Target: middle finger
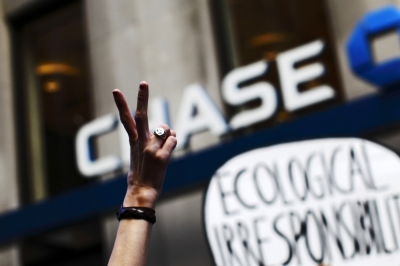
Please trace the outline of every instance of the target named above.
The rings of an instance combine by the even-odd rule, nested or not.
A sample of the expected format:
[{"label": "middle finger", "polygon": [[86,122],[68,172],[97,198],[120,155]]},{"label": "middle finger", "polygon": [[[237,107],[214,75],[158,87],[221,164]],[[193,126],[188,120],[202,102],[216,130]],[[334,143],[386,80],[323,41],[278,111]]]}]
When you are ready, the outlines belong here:
[{"label": "middle finger", "polygon": [[148,118],[147,114],[148,108],[148,103],[149,93],[148,86],[147,82],[142,81],[139,86],[138,96],[137,101],[137,107],[135,115],[135,118],[138,135],[139,140],[143,145],[149,139],[150,135],[148,123]]}]

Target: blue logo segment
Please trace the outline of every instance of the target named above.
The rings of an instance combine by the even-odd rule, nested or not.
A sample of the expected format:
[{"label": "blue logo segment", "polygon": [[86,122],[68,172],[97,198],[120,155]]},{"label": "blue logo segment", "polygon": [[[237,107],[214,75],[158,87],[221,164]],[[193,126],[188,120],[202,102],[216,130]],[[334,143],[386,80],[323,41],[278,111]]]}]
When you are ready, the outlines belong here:
[{"label": "blue logo segment", "polygon": [[358,23],[350,37],[347,44],[347,52],[351,67],[355,74],[367,81],[379,87],[388,87],[393,85],[400,84],[400,57],[396,58],[377,64],[374,61],[370,45],[370,39],[375,36],[391,30],[395,30],[400,34],[400,11],[396,8],[392,6],[388,6],[379,10],[369,13],[360,21]]}]

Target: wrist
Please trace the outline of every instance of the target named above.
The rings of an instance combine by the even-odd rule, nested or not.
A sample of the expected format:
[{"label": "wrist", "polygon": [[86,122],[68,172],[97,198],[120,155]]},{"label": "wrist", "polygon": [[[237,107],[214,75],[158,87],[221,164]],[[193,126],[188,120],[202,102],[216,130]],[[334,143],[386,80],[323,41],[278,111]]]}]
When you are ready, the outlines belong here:
[{"label": "wrist", "polygon": [[129,207],[133,206],[138,207],[145,207],[155,209],[156,201],[158,197],[158,192],[155,190],[151,188],[139,188],[135,187],[137,188],[128,188],[127,192],[124,199],[123,204],[124,207]]}]

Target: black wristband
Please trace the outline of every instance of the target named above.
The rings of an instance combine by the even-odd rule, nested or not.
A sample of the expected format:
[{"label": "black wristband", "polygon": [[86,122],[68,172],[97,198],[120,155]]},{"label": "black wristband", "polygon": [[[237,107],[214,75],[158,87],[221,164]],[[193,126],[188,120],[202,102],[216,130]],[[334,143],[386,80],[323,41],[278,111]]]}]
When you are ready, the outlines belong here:
[{"label": "black wristband", "polygon": [[123,207],[122,204],[119,210],[116,214],[118,220],[125,219],[142,219],[147,221],[153,224],[156,222],[155,210],[145,207]]}]

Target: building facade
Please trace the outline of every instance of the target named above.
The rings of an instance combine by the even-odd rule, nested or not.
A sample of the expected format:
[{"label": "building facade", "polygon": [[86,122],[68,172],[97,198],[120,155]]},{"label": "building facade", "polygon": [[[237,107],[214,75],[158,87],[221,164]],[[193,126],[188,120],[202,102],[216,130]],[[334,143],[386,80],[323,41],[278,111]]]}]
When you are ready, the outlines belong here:
[{"label": "building facade", "polygon": [[[157,221],[153,230],[148,265],[213,265],[214,261],[204,232],[203,201],[209,178],[223,162],[240,153],[259,147],[292,141],[325,137],[350,136],[368,138],[400,152],[398,107],[389,105],[391,99],[397,99],[395,73],[392,82],[374,83],[375,79],[361,73],[349,55],[355,30],[365,16],[385,8],[400,9],[400,0],[301,0],[190,0],[78,0],[3,0],[1,4],[0,53],[0,173],[0,265],[86,265],[105,264],[110,254],[118,224],[114,214],[123,198],[123,176],[127,169],[125,150],[126,138],[121,131],[111,92],[116,88],[122,90],[134,110],[138,83],[147,80],[150,87],[150,119],[152,127],[164,121],[177,130],[179,143],[167,177],[165,192],[157,205]],[[392,25],[367,37],[376,65],[400,55],[397,26]],[[375,117],[359,108],[374,106],[375,101],[388,107]],[[281,134],[280,128],[294,131]]]}]

